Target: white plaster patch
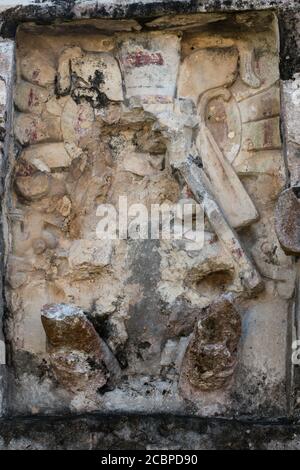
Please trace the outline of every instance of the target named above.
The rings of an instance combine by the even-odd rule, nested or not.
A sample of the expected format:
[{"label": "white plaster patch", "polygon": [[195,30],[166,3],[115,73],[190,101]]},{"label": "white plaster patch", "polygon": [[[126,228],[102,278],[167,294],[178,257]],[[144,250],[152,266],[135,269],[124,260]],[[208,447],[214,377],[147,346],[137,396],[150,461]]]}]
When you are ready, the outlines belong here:
[{"label": "white plaster patch", "polygon": [[0,365],[5,365],[6,363],[6,357],[5,344],[3,340],[0,340]]}]

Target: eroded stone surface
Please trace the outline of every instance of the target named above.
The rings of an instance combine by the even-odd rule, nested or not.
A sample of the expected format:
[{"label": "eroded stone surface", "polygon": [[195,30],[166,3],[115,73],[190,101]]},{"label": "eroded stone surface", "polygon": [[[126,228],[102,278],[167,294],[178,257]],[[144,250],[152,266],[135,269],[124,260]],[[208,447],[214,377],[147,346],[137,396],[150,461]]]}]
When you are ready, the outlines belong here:
[{"label": "eroded stone surface", "polygon": [[71,163],[71,157],[67,152],[65,148],[64,143],[55,143],[51,144],[39,144],[31,146],[25,149],[20,158],[31,164],[40,170],[45,172],[46,171],[50,172],[52,169],[56,169],[68,167]]},{"label": "eroded stone surface", "polygon": [[45,86],[54,84],[56,71],[53,62],[38,49],[27,52],[29,53],[23,57],[20,62],[21,75],[24,79],[30,83],[41,86]]},{"label": "eroded stone surface", "polygon": [[94,240],[76,240],[70,248],[68,261],[71,269],[74,271],[74,275],[80,278],[89,277],[94,272],[95,274],[111,263],[112,245],[110,241]]},{"label": "eroded stone surface", "polygon": [[279,197],[276,209],[276,232],[281,245],[285,252],[289,254],[299,255],[300,251],[300,202],[299,198],[300,188],[295,187],[284,191]]},{"label": "eroded stone surface", "polygon": [[87,320],[82,310],[73,305],[65,304],[50,304],[44,306],[42,310],[42,321],[48,341],[50,354],[50,361],[56,378],[61,386],[73,393],[78,393],[83,390],[91,399],[97,394],[97,390],[105,385],[109,377],[109,372],[106,355],[104,351],[104,347],[92,324]]},{"label": "eroded stone surface", "polygon": [[290,181],[292,186],[299,186],[300,182],[300,134],[297,122],[299,118],[300,88],[300,81],[299,74],[296,74],[293,78],[293,80],[288,80],[284,82],[283,91],[283,107],[285,130],[285,136],[287,151],[287,161],[290,174]]},{"label": "eroded stone surface", "polygon": [[237,359],[237,348],[239,343],[241,331],[241,320],[239,314],[234,307],[230,298],[223,297],[215,301],[200,313],[194,332],[183,360],[183,375],[182,380],[186,379],[194,388],[206,391],[212,391],[226,387],[232,378]]},{"label": "eroded stone surface", "polygon": [[199,97],[204,91],[224,86],[228,87],[234,83],[237,74],[238,52],[235,48],[211,48],[197,51],[191,54],[186,58],[180,71],[181,74],[179,79],[178,88],[179,96],[192,98],[197,105]]},{"label": "eroded stone surface", "polygon": [[71,94],[75,101],[81,101],[85,96],[94,107],[107,104],[107,100],[118,101],[122,101],[123,97],[121,76],[118,64],[114,57],[109,53],[86,54],[78,47],[64,49],[59,59],[57,81],[57,91],[62,95]]},{"label": "eroded stone surface", "polygon": [[120,55],[120,63],[124,74],[126,93],[127,98],[138,96],[156,96],[163,101],[173,97],[175,94],[176,80],[178,71],[180,38],[177,34],[166,34],[162,36],[153,33],[146,35],[140,35],[137,37],[131,37],[121,42]]},{"label": "eroded stone surface", "polygon": [[[2,201],[4,196],[4,176],[7,166],[8,151],[10,143],[10,137],[12,122],[12,88],[14,68],[15,51],[14,44],[8,41],[1,41],[0,44],[0,167],[1,175],[0,192]],[[6,362],[6,347],[3,328],[3,302],[1,299],[0,304],[0,347],[1,351],[0,372],[0,415],[4,413],[6,405],[7,377],[5,364]],[[4,264],[4,245],[3,234],[1,231],[0,244],[1,256],[0,269],[3,270]],[[3,300],[3,285],[1,280],[0,285],[0,290]],[[3,208],[1,205],[1,217],[3,221]]]},{"label": "eroded stone surface", "polygon": [[[231,412],[252,397],[250,388],[239,400],[235,398],[243,366],[250,353],[241,349],[238,368],[236,350],[241,334],[239,317],[228,296],[241,312],[252,298],[246,317],[263,301],[266,309],[279,296],[283,310],[277,315],[286,318],[288,300],[292,297],[295,280],[292,261],[287,259],[278,245],[273,227],[273,212],[276,200],[285,183],[279,128],[279,107],[277,29],[273,14],[264,12],[260,17],[215,15],[153,20],[143,32],[135,21],[111,22],[109,35],[105,29],[104,20],[46,27],[29,24],[20,28],[18,34],[15,136],[18,152],[12,173],[11,190],[8,195],[7,214],[11,238],[7,265],[8,337],[12,346],[15,375],[14,401],[16,410],[44,412],[51,403],[51,409],[90,410],[180,411],[206,415]],[[127,196],[128,205],[143,204],[149,211],[152,204],[167,204],[174,207],[179,200],[202,203],[205,211],[203,246],[189,230],[181,240],[135,240],[136,214],[132,209],[128,212],[129,236],[107,240],[98,239],[98,204],[112,204],[119,211],[119,196]],[[56,311],[70,310],[70,322],[79,321],[74,343],[61,336],[61,344],[47,348],[63,324],[56,319],[52,331],[43,316],[47,339],[40,320],[42,308],[54,302]],[[272,378],[271,363],[266,369],[260,364],[251,371],[247,362],[248,379],[255,384],[265,372]],[[281,370],[263,389],[267,397],[282,378]],[[205,336],[198,323],[214,322],[212,339]],[[25,373],[23,356],[30,357]],[[94,362],[87,357],[93,352],[98,356]],[[115,216],[112,212],[109,222],[114,227]],[[178,228],[178,220],[174,214],[174,226]],[[170,27],[164,30],[166,21],[170,21]]]}]

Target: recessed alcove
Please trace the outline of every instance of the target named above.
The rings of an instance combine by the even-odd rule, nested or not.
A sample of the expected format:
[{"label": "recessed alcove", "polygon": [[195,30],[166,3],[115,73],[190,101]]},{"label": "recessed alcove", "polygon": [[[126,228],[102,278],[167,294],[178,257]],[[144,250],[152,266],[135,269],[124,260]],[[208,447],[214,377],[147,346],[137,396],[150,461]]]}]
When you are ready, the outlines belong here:
[{"label": "recessed alcove", "polygon": [[[262,325],[271,321],[281,345],[285,345],[285,332],[279,331],[288,308],[288,293],[276,290],[282,282],[290,283],[291,262],[282,252],[271,220],[277,196],[286,183],[279,128],[280,104],[277,18],[271,11],[258,13],[177,15],[150,20],[142,25],[136,20],[85,20],[47,25],[24,23],[17,30],[16,77],[14,92],[14,145],[10,152],[11,174],[6,196],[6,212],[8,225],[6,287],[8,310],[6,325],[12,381],[12,409],[22,413],[46,413],[100,411],[129,411],[185,413],[200,415],[228,413],[248,400],[251,390],[241,390],[245,371],[252,381],[260,380],[264,368],[256,360],[256,355],[264,354],[254,326],[257,315]],[[195,147],[202,163],[196,167],[200,177],[207,178],[209,193],[219,217],[206,205],[204,247],[197,247],[188,237],[181,240],[136,240],[129,238],[102,241],[97,235],[97,207],[102,204],[118,205],[120,197],[127,197],[128,204],[143,204],[149,210],[152,204],[176,204],[181,200],[197,201],[197,194],[190,178],[178,175],[182,158],[188,157]],[[274,364],[270,357],[268,367],[277,369],[274,382],[266,383],[262,394],[281,389],[285,364]],[[249,330],[242,330],[242,324],[247,314]],[[282,307],[273,317],[274,303]]]}]

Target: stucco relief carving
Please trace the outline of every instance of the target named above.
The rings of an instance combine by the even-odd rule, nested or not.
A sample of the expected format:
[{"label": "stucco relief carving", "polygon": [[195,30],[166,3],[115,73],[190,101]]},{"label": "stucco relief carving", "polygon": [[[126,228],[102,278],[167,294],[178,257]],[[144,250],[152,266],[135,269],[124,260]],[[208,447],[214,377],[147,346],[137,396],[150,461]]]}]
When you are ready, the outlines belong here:
[{"label": "stucco relief carving", "polygon": [[[18,76],[15,93],[15,122],[16,160],[13,174],[8,216],[12,234],[7,266],[10,313],[9,328],[16,365],[25,350],[38,361],[50,362],[44,379],[53,394],[62,392],[69,407],[76,410],[130,407],[131,400],[140,399],[142,410],[150,392],[152,409],[162,410],[165,403],[182,410],[185,401],[201,400],[201,393],[229,394],[234,385],[244,301],[263,292],[265,272],[256,260],[263,262],[268,254],[260,248],[276,244],[273,227],[269,223],[269,207],[282,187],[284,178],[279,129],[279,97],[276,42],[273,15],[267,15],[256,31],[236,21],[233,27],[224,23],[224,34],[216,33],[213,24],[224,20],[213,15],[203,22],[161,30],[162,24],[151,23],[147,32],[124,32],[112,35],[92,30],[88,40],[80,30],[67,29],[64,35],[55,36],[55,29],[25,26],[18,32]],[[125,195],[129,204],[175,204],[181,199],[201,203],[205,213],[205,246],[199,249],[188,237],[181,240],[100,240],[96,234],[98,204],[118,204],[119,197]],[[65,345],[63,331],[76,326],[76,338]],[[27,385],[20,369],[15,380],[23,390]],[[87,331],[93,336],[94,351],[83,340]],[[284,278],[285,257],[277,251]],[[253,236],[245,236],[245,226]],[[271,275],[273,281],[286,282]]]}]

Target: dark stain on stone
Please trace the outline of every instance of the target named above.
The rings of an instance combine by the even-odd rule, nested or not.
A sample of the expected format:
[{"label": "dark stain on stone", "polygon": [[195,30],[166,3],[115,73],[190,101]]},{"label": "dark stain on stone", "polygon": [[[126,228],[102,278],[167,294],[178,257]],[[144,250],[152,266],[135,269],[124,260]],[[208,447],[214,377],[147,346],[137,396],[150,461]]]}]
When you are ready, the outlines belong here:
[{"label": "dark stain on stone", "polygon": [[[147,22],[163,15],[185,14],[203,12],[226,12],[255,10],[256,4],[250,1],[214,0],[208,0],[199,4],[198,0],[183,1],[175,0],[168,1],[143,3],[141,0],[130,4],[121,4],[107,5],[103,2],[95,2],[92,8],[81,9],[81,18],[88,18],[135,19],[139,21],[142,26]],[[2,23],[1,34],[4,37],[14,37],[19,23],[35,21],[38,24],[50,24],[56,21],[71,21],[74,17],[73,9],[76,4],[76,0],[52,0],[51,4],[46,4],[42,3],[31,5],[14,7],[7,10],[0,14],[0,19]],[[284,13],[287,8],[286,2],[282,0],[276,1],[265,1],[265,8],[276,8]]]},{"label": "dark stain on stone", "polygon": [[287,10],[282,9],[278,14],[280,33],[280,76],[282,80],[286,80],[293,79],[294,74],[300,72],[300,57],[299,42],[300,20],[300,4],[293,10]]},{"label": "dark stain on stone", "polygon": [[131,365],[138,368],[145,373],[150,374],[156,369],[160,359],[160,352],[166,338],[167,330],[167,318],[162,312],[160,308],[160,297],[157,291],[157,283],[159,279],[160,267],[160,255],[158,251],[159,240],[137,240],[130,242],[129,249],[129,268],[132,274],[128,280],[128,284],[139,284],[143,294],[142,299],[131,305],[129,312],[130,319],[126,322],[126,327],[128,334],[128,342],[126,348],[128,352],[128,358],[129,366]]},{"label": "dark stain on stone", "polygon": [[78,104],[82,103],[83,101],[87,101],[94,108],[103,108],[108,106],[110,101],[104,93],[94,88],[77,87],[71,92],[71,96],[75,103]]},{"label": "dark stain on stone", "polygon": [[120,349],[116,351],[115,356],[119,363],[121,369],[123,370],[127,368],[128,367],[128,363],[127,356],[125,349],[125,345],[123,348],[118,348]]},{"label": "dark stain on stone", "polygon": [[111,329],[109,325],[108,318],[110,317],[107,315],[103,316],[95,315],[92,311],[92,313],[87,312],[86,315],[89,321],[91,322],[97,333],[102,339],[106,341],[109,337],[111,334]]},{"label": "dark stain on stone", "polygon": [[181,416],[162,414],[158,415],[148,414],[103,414],[96,413],[77,416],[46,416],[5,418],[0,420],[0,436],[2,440],[1,449],[5,450],[11,448],[24,449],[25,444],[27,449],[72,450],[125,450],[148,449],[151,442],[151,449],[176,448],[191,450],[205,449],[210,450],[247,450],[251,449],[266,450],[272,445],[279,449],[299,449],[298,439],[294,438],[300,434],[300,426],[296,421],[284,419],[253,421],[246,419],[235,419],[205,418]]},{"label": "dark stain on stone", "polygon": [[106,374],[108,374],[108,370],[106,366],[103,361],[99,361],[94,357],[92,356],[88,358],[87,361],[92,371],[98,370],[105,371]]},{"label": "dark stain on stone", "polygon": [[101,395],[103,395],[108,392],[112,391],[115,388],[112,385],[107,384],[103,385],[104,386],[98,388],[97,392]]},{"label": "dark stain on stone", "polygon": [[0,33],[3,37],[12,38],[15,36],[18,25],[25,22],[35,21],[38,24],[50,24],[60,18],[66,20],[73,18],[72,8],[75,6],[75,0],[52,0],[51,5],[47,4],[36,4],[24,6],[17,6],[6,10],[0,14],[0,19],[2,23]]},{"label": "dark stain on stone", "polygon": [[47,377],[51,377],[53,380],[53,375],[50,367],[48,363],[45,359],[40,359],[35,355],[27,351],[23,350],[19,350],[13,354],[12,359],[13,363],[15,366],[15,370],[20,370],[24,374],[31,374],[37,377],[41,380]]},{"label": "dark stain on stone", "polygon": [[96,69],[94,77],[90,77],[89,79],[92,86],[97,89],[98,88],[105,83],[104,75],[102,71]]},{"label": "dark stain on stone", "polygon": [[6,134],[6,129],[4,127],[0,127],[0,142],[4,142]]},{"label": "dark stain on stone", "polygon": [[101,87],[105,82],[104,75],[102,71],[96,69],[94,76],[89,76],[89,83],[85,86],[80,85],[81,80],[76,74],[72,73],[72,87],[71,96],[77,105],[83,101],[87,101],[94,108],[103,108],[108,106],[110,102],[105,93],[101,91]]},{"label": "dark stain on stone", "polygon": [[300,187],[294,187],[292,188],[293,192],[298,199],[300,199]]}]

